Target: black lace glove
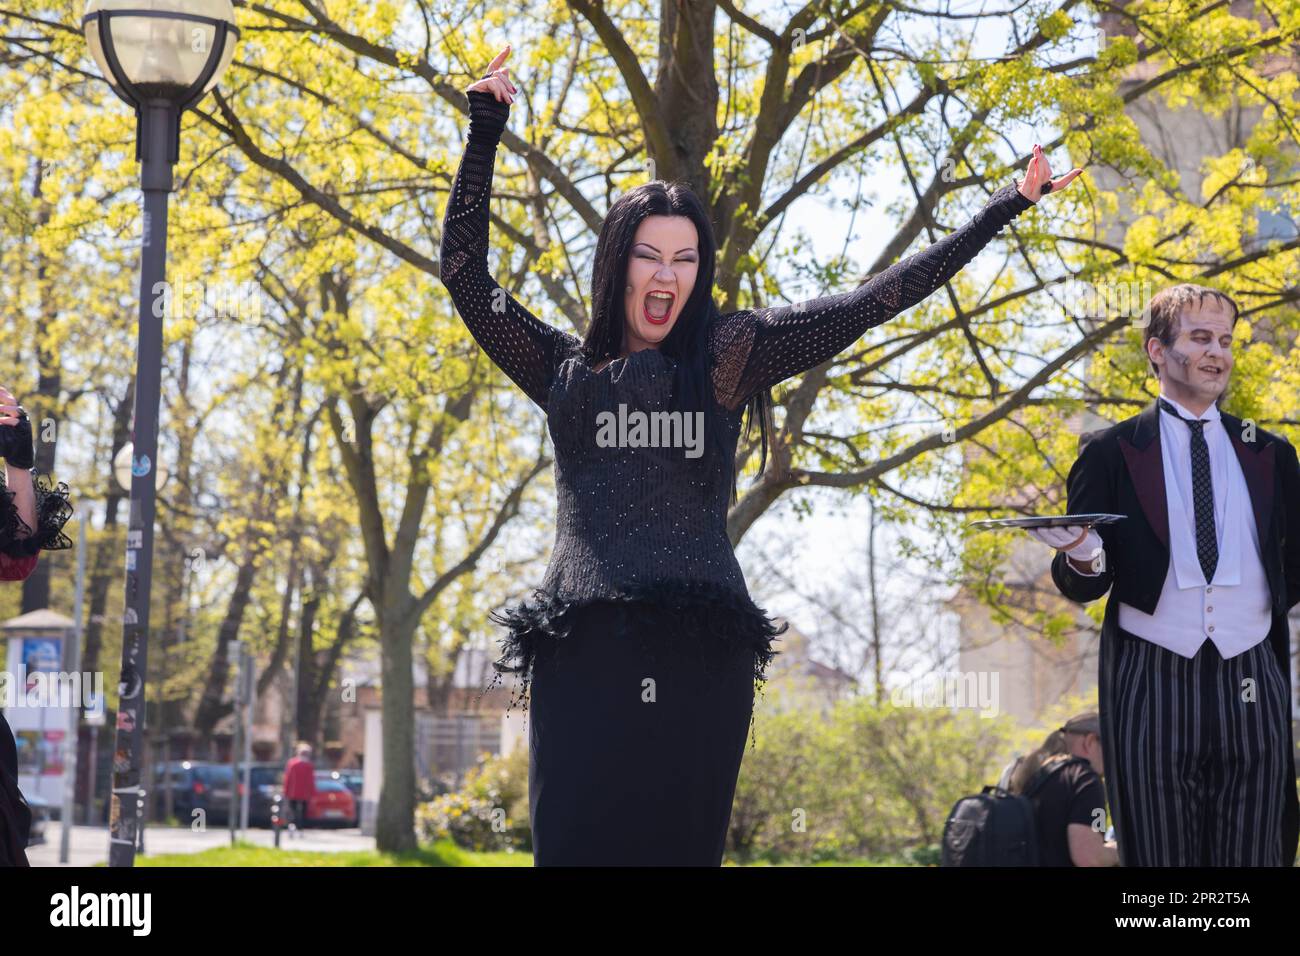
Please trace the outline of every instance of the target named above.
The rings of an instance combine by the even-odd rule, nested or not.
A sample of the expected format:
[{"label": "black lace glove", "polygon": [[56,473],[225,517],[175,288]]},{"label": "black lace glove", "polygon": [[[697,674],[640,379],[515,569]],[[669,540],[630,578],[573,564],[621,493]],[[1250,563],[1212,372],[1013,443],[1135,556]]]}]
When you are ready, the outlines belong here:
[{"label": "black lace glove", "polygon": [[29,469],[34,465],[34,450],[31,423],[25,411],[20,409],[18,423],[11,425],[0,425],[0,457],[4,458],[9,465],[20,468]]}]

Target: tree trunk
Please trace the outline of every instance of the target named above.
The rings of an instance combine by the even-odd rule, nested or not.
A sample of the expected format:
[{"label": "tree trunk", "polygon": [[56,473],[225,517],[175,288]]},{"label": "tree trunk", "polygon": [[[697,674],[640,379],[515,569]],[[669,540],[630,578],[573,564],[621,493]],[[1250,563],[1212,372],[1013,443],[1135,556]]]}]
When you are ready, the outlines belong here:
[{"label": "tree trunk", "polygon": [[[53,475],[56,455],[57,430],[52,441],[43,441],[44,421],[59,422],[59,417],[50,413],[56,410],[61,384],[61,370],[58,351],[50,352],[45,339],[39,332],[34,337],[38,377],[35,395],[28,397],[29,415],[34,434],[34,466],[47,475]],[[42,555],[35,568],[22,584],[21,608],[23,613],[48,607],[50,599],[50,580],[52,562],[48,553]],[[37,259],[36,284],[42,295],[48,281],[46,257],[40,251],[40,243],[31,243]],[[50,218],[50,208],[48,202],[40,201],[36,224],[38,228],[46,226]],[[43,179],[43,164],[38,162],[33,185],[33,196],[40,199]],[[45,315],[42,307],[41,318],[51,322],[55,317]]]},{"label": "tree trunk", "polygon": [[256,554],[250,549],[239,569],[234,589],[229,600],[226,613],[218,632],[217,643],[210,662],[203,692],[195,714],[194,725],[196,739],[206,747],[210,746],[212,732],[217,722],[232,710],[232,704],[224,698],[230,671],[228,643],[237,638],[243,617],[251,600],[251,592],[255,574]]},{"label": "tree trunk", "polygon": [[[116,578],[113,572],[113,559],[121,554],[120,545],[116,534],[119,505],[128,495],[119,485],[110,467],[105,487],[105,505],[104,534],[95,550],[88,588],[89,599],[85,643],[82,660],[83,670],[93,673],[99,670],[99,659],[102,647],[105,616],[110,586]],[[130,422],[134,399],[134,377],[128,381],[125,397],[115,405],[109,461],[113,461],[116,455],[130,438]],[[83,508],[81,520],[88,525],[88,517]]]},{"label": "tree trunk", "polygon": [[395,607],[392,613],[379,613],[382,656],[383,784],[377,811],[376,840],[379,851],[397,853],[412,852],[418,848],[414,828],[415,785],[414,746],[414,690],[412,668],[412,644],[415,628]]}]

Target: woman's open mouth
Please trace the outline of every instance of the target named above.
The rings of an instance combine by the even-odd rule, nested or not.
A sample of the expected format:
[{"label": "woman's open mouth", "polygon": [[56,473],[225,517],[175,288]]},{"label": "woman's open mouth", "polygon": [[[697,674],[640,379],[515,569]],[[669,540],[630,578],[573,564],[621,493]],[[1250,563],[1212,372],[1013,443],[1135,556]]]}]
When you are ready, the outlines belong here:
[{"label": "woman's open mouth", "polygon": [[666,323],[671,312],[675,297],[673,293],[655,290],[647,293],[643,301],[643,313],[647,322],[658,325]]}]

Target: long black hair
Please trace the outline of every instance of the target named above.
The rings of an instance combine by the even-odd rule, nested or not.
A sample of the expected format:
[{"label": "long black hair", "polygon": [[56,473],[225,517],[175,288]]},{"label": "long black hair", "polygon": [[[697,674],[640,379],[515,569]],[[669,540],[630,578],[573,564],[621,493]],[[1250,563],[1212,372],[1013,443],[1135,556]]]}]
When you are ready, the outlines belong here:
[{"label": "long black hair", "polygon": [[[648,215],[685,216],[696,226],[699,243],[699,266],[694,287],[672,329],[659,345],[660,352],[677,362],[670,409],[686,413],[704,411],[705,431],[721,455],[729,455],[714,407],[707,348],[709,328],[721,317],[713,297],[717,247],[712,225],[702,202],[688,185],[655,180],[629,190],[613,204],[605,218],[597,241],[592,274],[592,321],[581,346],[585,360],[593,366],[606,359],[620,357],[625,326],[624,295],[629,258],[637,228]],[[759,475],[765,468],[772,423],[771,390],[762,389],[747,401],[745,435],[757,417],[761,441]],[[725,461],[731,475],[731,501],[736,501],[734,460]]]}]

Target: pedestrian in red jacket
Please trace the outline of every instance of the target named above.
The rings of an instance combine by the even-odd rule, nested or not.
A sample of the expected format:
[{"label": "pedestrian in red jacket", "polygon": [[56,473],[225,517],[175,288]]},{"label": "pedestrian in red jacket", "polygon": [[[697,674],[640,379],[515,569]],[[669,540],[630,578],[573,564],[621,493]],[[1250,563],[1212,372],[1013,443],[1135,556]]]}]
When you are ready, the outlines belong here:
[{"label": "pedestrian in red jacket", "polygon": [[311,760],[312,752],[311,746],[300,742],[296,749],[296,755],[287,762],[285,771],[284,794],[291,808],[291,818],[290,829],[295,830],[305,826],[308,802],[316,793],[314,773],[314,766]]}]

